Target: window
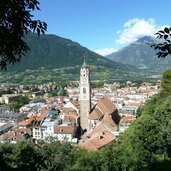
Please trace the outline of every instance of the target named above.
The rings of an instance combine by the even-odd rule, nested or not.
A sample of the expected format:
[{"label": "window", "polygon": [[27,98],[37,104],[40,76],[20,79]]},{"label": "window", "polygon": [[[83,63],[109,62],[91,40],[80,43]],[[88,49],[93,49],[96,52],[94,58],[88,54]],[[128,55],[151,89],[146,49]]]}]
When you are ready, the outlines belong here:
[{"label": "window", "polygon": [[83,92],[85,95],[86,91],[86,88],[83,88]]}]

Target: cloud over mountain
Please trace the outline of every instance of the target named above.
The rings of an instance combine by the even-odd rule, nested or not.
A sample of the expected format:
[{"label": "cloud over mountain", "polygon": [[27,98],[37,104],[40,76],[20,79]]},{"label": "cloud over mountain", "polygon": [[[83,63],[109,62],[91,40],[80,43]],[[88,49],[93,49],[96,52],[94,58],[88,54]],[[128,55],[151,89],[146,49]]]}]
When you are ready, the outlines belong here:
[{"label": "cloud over mountain", "polygon": [[106,56],[112,54],[112,53],[117,51],[117,49],[113,48],[103,48],[105,49],[101,49],[95,50],[95,52],[103,56]]},{"label": "cloud over mountain", "polygon": [[131,43],[135,41],[141,37],[146,36],[151,36],[161,28],[161,26],[157,26],[154,19],[152,18],[150,18],[146,20],[144,19],[134,18],[130,20],[129,20],[124,24],[123,29],[118,31],[119,37],[116,41],[116,43],[122,44],[126,44]]}]

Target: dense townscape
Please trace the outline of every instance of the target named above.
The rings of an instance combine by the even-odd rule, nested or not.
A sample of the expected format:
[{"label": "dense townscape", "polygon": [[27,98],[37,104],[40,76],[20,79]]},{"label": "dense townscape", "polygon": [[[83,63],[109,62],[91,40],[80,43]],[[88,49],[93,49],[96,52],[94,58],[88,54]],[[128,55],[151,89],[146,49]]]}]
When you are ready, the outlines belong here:
[{"label": "dense townscape", "polygon": [[[0,138],[1,142],[7,142],[14,143],[30,138],[37,143],[41,140],[48,142],[54,140],[62,142],[67,141],[73,144],[76,144],[89,150],[96,150],[116,140],[122,132],[129,127],[129,126],[136,118],[138,109],[142,107],[148,99],[159,92],[160,88],[160,81],[153,83],[144,82],[140,85],[136,86],[136,83],[132,83],[131,81],[127,81],[124,86],[118,82],[114,82],[111,84],[104,84],[104,86],[100,88],[95,88],[91,89],[91,104],[92,108],[89,112],[87,119],[87,121],[91,126],[84,132],[81,121],[81,116],[82,118],[80,107],[81,88],[85,83],[84,75],[80,75],[80,84],[71,81],[68,86],[63,88],[52,83],[41,85],[25,85],[1,84],[1,92],[9,92],[12,94],[3,94],[0,99],[1,104],[0,109],[0,117],[1,121],[0,130],[1,134]],[[13,104],[17,102],[22,97],[28,97],[29,99],[28,103],[21,106],[16,110]],[[65,91],[66,96],[57,95]],[[90,84],[89,80],[86,84]],[[79,87],[75,86],[79,85]]]}]

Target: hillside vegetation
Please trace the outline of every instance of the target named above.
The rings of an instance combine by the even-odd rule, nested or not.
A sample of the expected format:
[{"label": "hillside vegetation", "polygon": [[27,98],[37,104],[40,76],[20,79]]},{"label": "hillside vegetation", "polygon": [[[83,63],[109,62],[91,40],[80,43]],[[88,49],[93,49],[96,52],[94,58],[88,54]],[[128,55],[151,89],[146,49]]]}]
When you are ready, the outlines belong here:
[{"label": "hillside vegetation", "polygon": [[40,35],[39,37],[35,34],[30,34],[26,37],[26,41],[30,49],[30,52],[26,55],[27,56],[22,58],[21,62],[14,66],[9,68],[11,70],[18,70],[35,69],[33,70],[43,67],[46,69],[52,69],[64,67],[71,67],[78,66],[82,65],[83,61],[83,56],[86,56],[86,62],[91,66],[103,66],[107,68],[118,67],[119,70],[132,70],[137,69],[128,65],[124,65],[120,63],[112,61],[101,56],[93,52],[82,46],[78,43],[68,39],[62,38],[58,36],[54,35]]}]

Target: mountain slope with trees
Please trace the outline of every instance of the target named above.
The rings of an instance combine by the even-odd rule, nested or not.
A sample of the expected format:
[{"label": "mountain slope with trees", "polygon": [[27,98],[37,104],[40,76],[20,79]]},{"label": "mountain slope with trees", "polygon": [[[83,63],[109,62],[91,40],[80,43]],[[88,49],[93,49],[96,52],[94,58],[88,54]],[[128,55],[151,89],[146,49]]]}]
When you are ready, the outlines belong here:
[{"label": "mountain slope with trees", "polygon": [[[39,83],[43,80],[47,82],[50,81],[58,81],[62,79],[65,80],[78,80],[79,78],[80,68],[83,62],[84,55],[86,59],[86,62],[90,68],[91,72],[91,78],[94,80],[109,80],[125,78],[130,78],[130,79],[135,77],[140,78],[137,73],[139,73],[137,68],[133,66],[124,64],[110,60],[95,53],[82,46],[78,43],[68,39],[62,38],[58,36],[54,35],[40,35],[39,37],[35,34],[30,33],[26,37],[25,41],[31,50],[25,55],[21,58],[20,62],[13,65],[7,65],[7,76],[3,79],[1,79],[1,82],[11,81],[26,83]],[[18,72],[19,74],[15,74],[15,76],[10,77],[11,73],[8,72]],[[33,78],[28,77],[32,75]]]},{"label": "mountain slope with trees", "polygon": [[86,59],[86,62],[90,65],[100,65],[111,68],[114,67],[123,70],[132,70],[136,69],[128,65],[124,65],[120,63],[114,62],[103,57],[93,52],[82,46],[76,42],[74,42],[71,40],[59,37],[60,36],[52,35],[42,35],[38,36],[30,33],[26,36],[26,40],[25,40],[28,45],[30,49],[26,56],[21,59],[20,63],[9,68],[11,70],[19,70],[34,69],[38,69],[41,67],[43,67],[47,69],[52,69],[60,67],[66,67],[70,66],[81,65],[83,62],[83,58],[85,55]]}]

